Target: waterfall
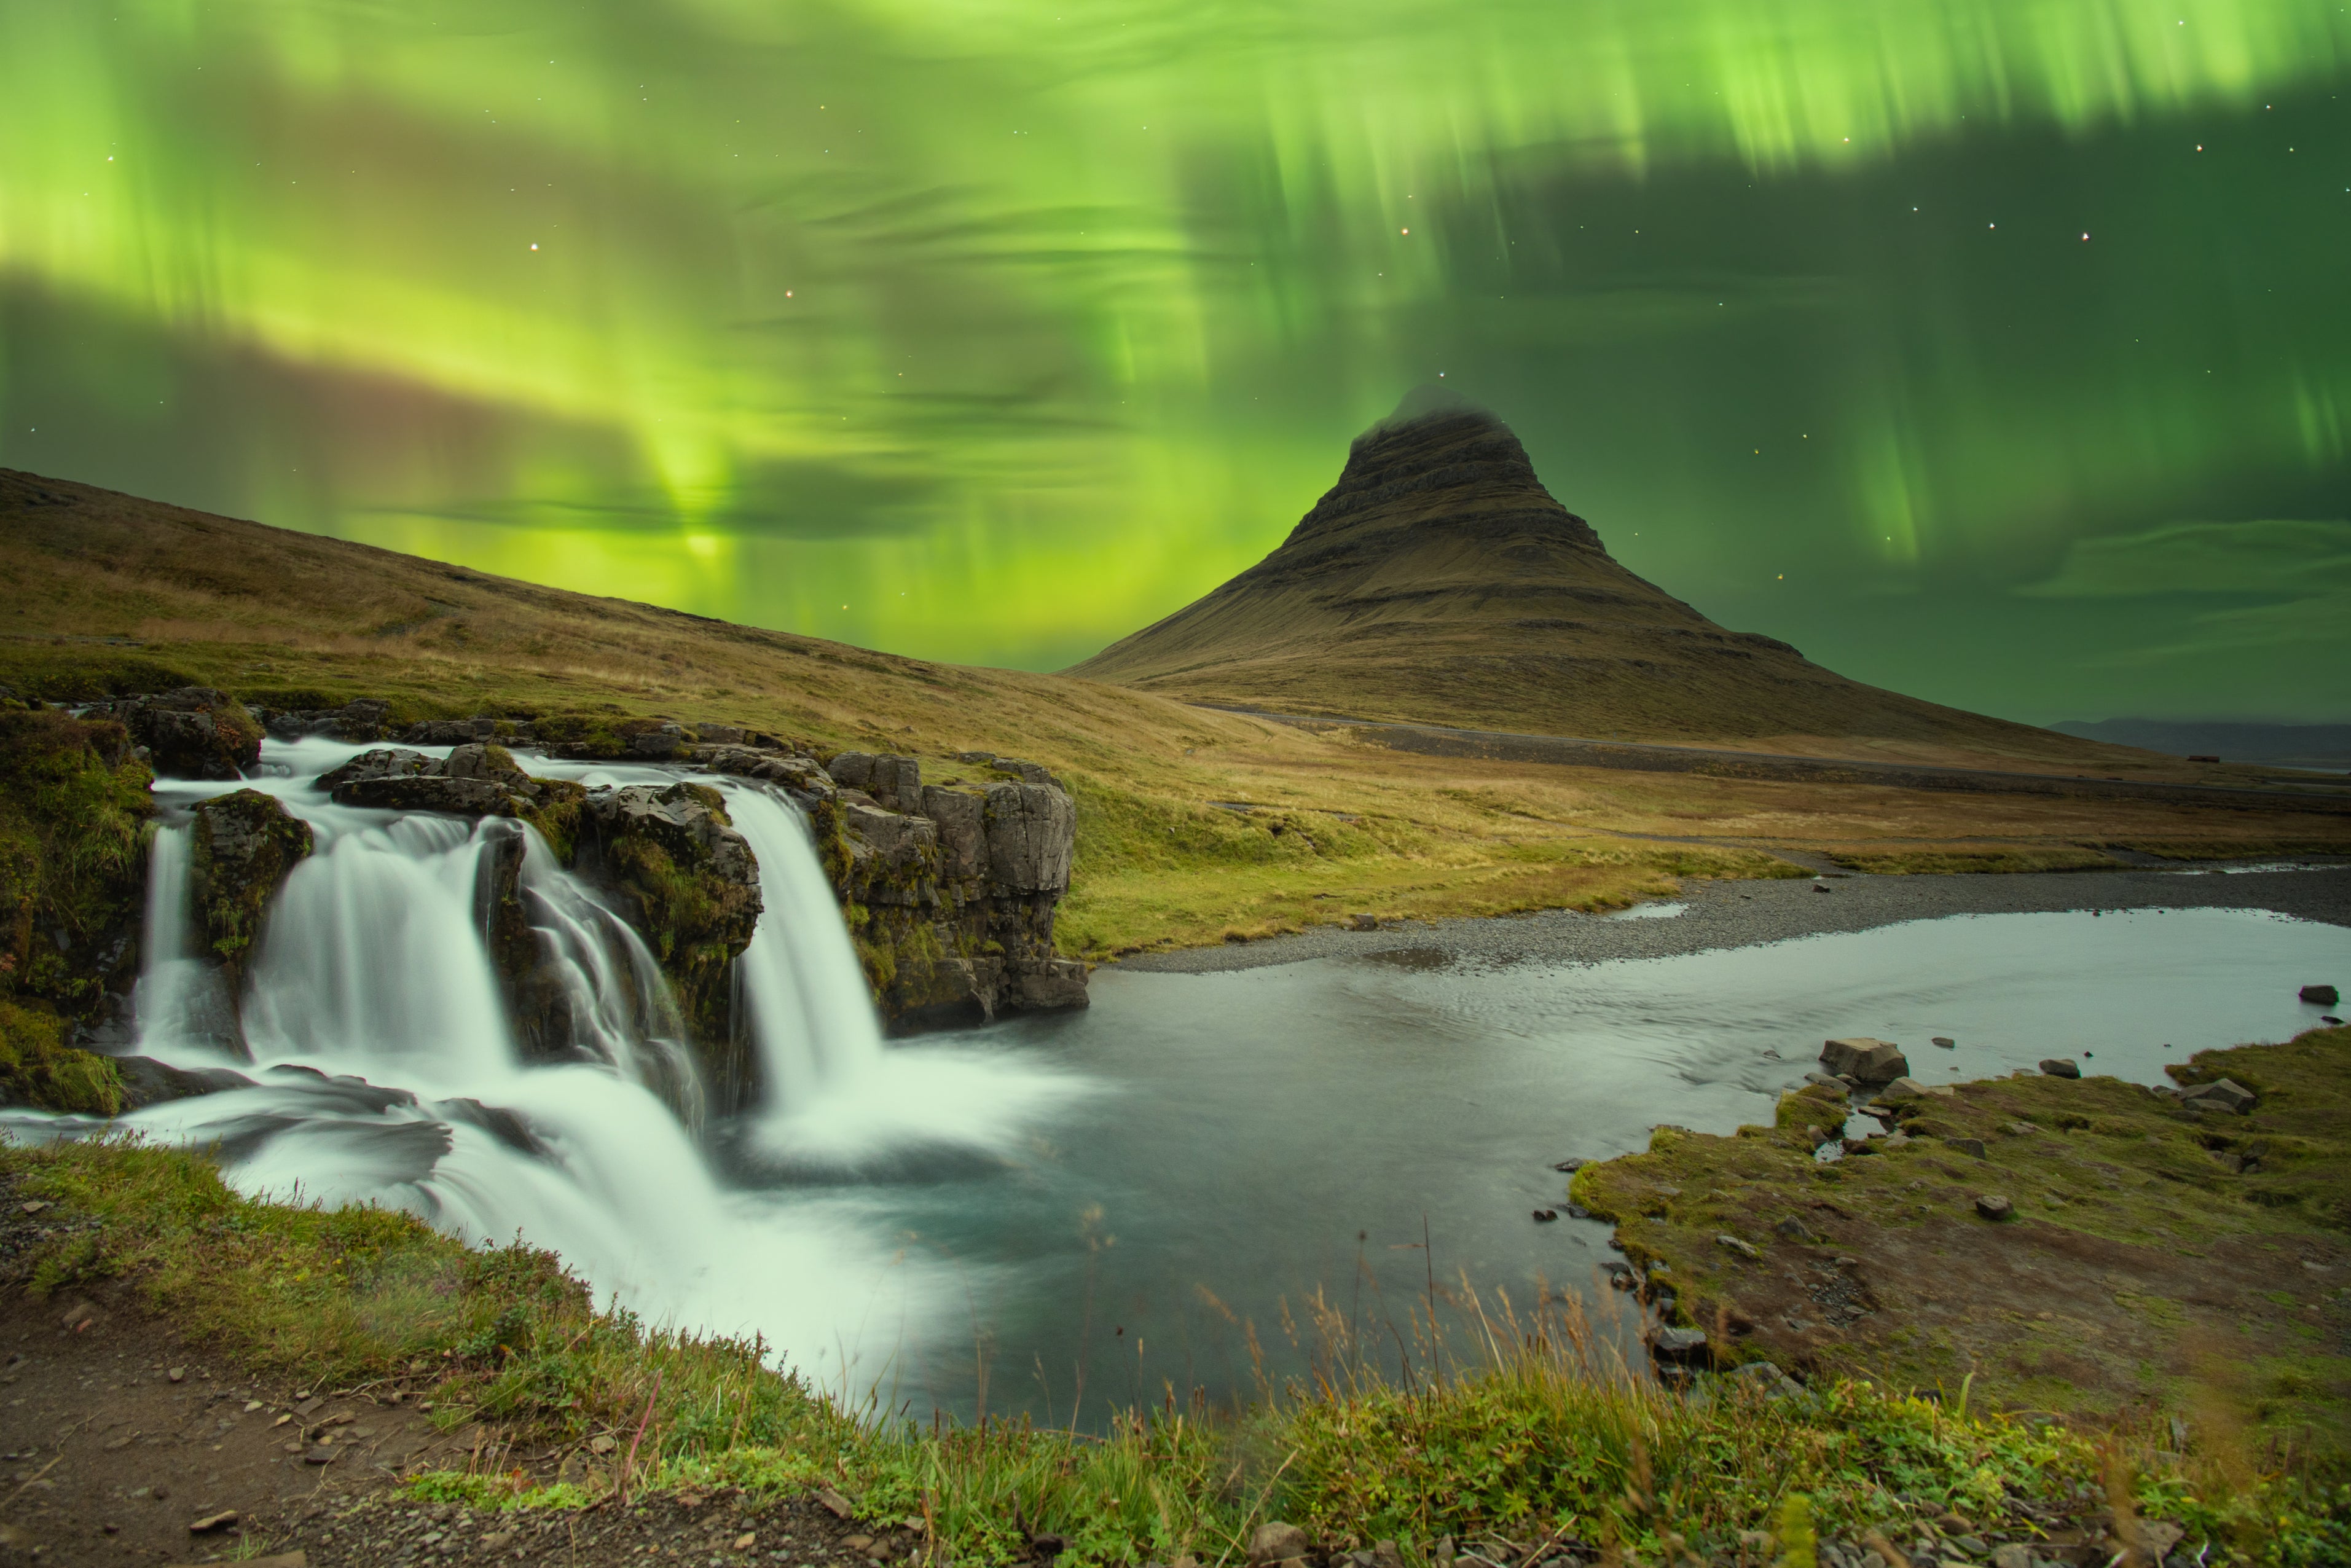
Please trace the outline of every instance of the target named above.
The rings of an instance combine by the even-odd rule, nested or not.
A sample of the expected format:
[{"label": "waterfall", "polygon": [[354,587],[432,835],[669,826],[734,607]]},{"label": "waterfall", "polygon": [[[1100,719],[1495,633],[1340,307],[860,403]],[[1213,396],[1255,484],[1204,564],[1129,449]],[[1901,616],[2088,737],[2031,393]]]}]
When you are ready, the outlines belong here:
[{"label": "waterfall", "polygon": [[[759,863],[765,912],[737,969],[762,1089],[762,1101],[725,1134],[729,1166],[765,1184],[730,1186],[717,1176],[700,1072],[665,977],[640,934],[526,825],[335,806],[310,780],[361,748],[317,738],[265,742],[264,765],[239,783],[161,786],[136,1009],[140,1051],[186,1070],[234,1067],[250,1084],[149,1106],[120,1119],[139,1134],[214,1149],[229,1181],[246,1193],[400,1207],[470,1242],[528,1241],[557,1250],[581,1277],[656,1323],[763,1335],[805,1370],[847,1376],[863,1343],[900,1351],[911,1312],[946,1287],[872,1227],[854,1185],[915,1155],[1000,1156],[1019,1145],[1033,1113],[1078,1092],[1078,1081],[999,1053],[884,1045],[855,951],[799,812],[758,785],[716,780]],[[277,894],[238,998],[203,953],[191,906],[188,805],[238,786],[270,792],[313,828],[315,848]],[[528,1038],[517,1038],[484,926],[484,878],[510,859],[522,837],[518,890],[539,951]],[[533,759],[538,771],[598,784],[670,779],[666,771]],[[90,1123],[18,1110],[0,1113],[7,1134],[26,1139],[78,1135]],[[776,1170],[820,1166],[822,1182],[794,1186]]]},{"label": "waterfall", "polygon": [[764,1106],[772,1112],[807,1106],[829,1091],[871,1075],[883,1059],[880,1032],[859,960],[837,906],[836,895],[809,841],[806,824],[796,810],[762,789],[739,786],[726,789],[727,812],[758,857],[765,912],[739,964],[764,1086]]}]

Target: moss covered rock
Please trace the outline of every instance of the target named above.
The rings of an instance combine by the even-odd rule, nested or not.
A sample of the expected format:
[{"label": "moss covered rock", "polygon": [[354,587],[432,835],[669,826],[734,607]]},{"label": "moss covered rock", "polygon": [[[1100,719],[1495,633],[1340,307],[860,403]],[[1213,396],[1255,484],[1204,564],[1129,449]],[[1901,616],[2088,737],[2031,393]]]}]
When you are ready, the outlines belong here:
[{"label": "moss covered rock", "polygon": [[83,720],[45,709],[0,713],[0,1007],[6,1010],[8,1064],[0,1064],[0,1092],[16,1100],[55,1109],[104,1113],[113,1108],[101,1091],[113,1080],[111,1062],[71,1045],[78,1030],[101,1018],[136,978],[152,775],[135,756],[125,727],[112,720]]},{"label": "moss covered rock", "polygon": [[664,786],[633,786],[590,794],[578,806],[580,828],[576,859],[580,868],[614,894],[669,977],[690,1031],[721,1083],[742,1077],[732,1017],[732,963],[748,946],[762,908],[758,863],[747,841],[734,829],[718,791],[706,786],[680,783]]},{"label": "moss covered rock", "polygon": [[251,789],[243,789],[205,800],[194,808],[190,864],[191,898],[211,956],[227,971],[233,989],[260,934],[269,903],[297,864],[311,853],[314,841],[310,825],[293,816],[277,798]]},{"label": "moss covered rock", "polygon": [[155,772],[162,776],[213,779],[237,779],[258,761],[263,732],[260,725],[241,703],[215,688],[190,686],[160,695],[128,699],[114,707],[134,740],[148,750]]}]

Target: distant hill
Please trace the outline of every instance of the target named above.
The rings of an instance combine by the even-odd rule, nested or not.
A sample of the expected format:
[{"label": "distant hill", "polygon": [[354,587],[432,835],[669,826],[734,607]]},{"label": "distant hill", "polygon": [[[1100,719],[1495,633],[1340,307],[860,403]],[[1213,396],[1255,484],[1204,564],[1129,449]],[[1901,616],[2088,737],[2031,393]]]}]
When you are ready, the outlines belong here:
[{"label": "distant hill", "polygon": [[2060,765],[2100,766],[2103,754],[2053,732],[1935,705],[1846,679],[1771,637],[1729,631],[1612,559],[1596,531],[1545,490],[1517,436],[1492,413],[1458,404],[1415,413],[1407,407],[1354,441],[1341,476],[1272,554],[1205,597],[1067,672],[1197,702],[1286,712],[1607,738],[1791,746],[1806,737],[1841,743],[1834,749],[1959,754]]},{"label": "distant hill", "polygon": [[2209,720],[2164,720],[2127,717],[2096,721],[2064,721],[2052,727],[2072,736],[2179,756],[2215,756],[2225,761],[2319,769],[2351,770],[2351,725],[2299,725]]}]

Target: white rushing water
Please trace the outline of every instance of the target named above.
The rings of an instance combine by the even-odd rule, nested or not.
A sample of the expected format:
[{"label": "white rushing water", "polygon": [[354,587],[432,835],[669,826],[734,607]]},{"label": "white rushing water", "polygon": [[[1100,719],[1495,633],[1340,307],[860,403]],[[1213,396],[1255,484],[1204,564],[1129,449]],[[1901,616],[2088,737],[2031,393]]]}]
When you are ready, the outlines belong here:
[{"label": "white rushing water", "polygon": [[[322,1202],[395,1205],[474,1242],[523,1239],[557,1250],[578,1273],[656,1323],[763,1335],[789,1360],[846,1387],[897,1353],[937,1294],[925,1264],[909,1260],[841,1192],[741,1191],[722,1179],[704,1129],[705,1098],[675,1005],[646,946],[608,904],[519,824],[336,807],[310,780],[360,748],[310,739],[266,748],[264,775],[246,785],[161,785],[142,976],[136,995],[141,1051],[185,1071],[236,1071],[249,1084],[136,1111],[120,1123],[151,1137],[214,1147],[240,1190]],[[728,808],[759,859],[766,910],[738,971],[764,1091],[743,1142],[765,1162],[840,1170],[951,1151],[982,1154],[1018,1144],[1024,1114],[1079,1092],[1081,1081],[981,1051],[886,1051],[852,945],[797,810],[757,787],[728,783]],[[317,848],[287,879],[254,956],[239,1007],[199,950],[189,904],[190,804],[239,786],[266,789],[313,827]],[[486,861],[525,836],[521,889],[569,1035],[561,1060],[527,1059],[513,1032],[482,927],[477,892]],[[533,765],[591,784],[668,780],[658,771]],[[20,1136],[53,1135],[70,1123],[17,1112],[7,1122]]]}]

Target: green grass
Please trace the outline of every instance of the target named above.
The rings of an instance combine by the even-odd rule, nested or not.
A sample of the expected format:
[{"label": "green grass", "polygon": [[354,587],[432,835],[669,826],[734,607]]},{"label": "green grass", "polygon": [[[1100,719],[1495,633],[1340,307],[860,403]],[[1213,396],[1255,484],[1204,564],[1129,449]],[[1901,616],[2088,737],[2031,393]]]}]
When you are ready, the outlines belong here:
[{"label": "green grass", "polygon": [[[1449,1340],[1416,1317],[1401,1380],[1368,1370],[1387,1344],[1353,1342],[1336,1314],[1307,1307],[1325,1372],[1226,1415],[1176,1403],[1124,1414],[1096,1436],[1000,1421],[967,1427],[857,1412],[765,1364],[758,1344],[648,1331],[626,1312],[599,1309],[551,1256],[520,1246],[471,1249],[397,1212],[261,1203],[234,1194],[200,1155],[114,1141],[0,1150],[0,1183],[57,1205],[66,1235],[27,1259],[37,1296],[116,1276],[186,1333],[251,1369],[319,1387],[392,1385],[431,1398],[439,1424],[488,1423],[509,1437],[576,1444],[586,1464],[563,1479],[487,1469],[411,1478],[415,1496],[496,1506],[572,1506],[653,1489],[737,1485],[767,1495],[831,1486],[876,1524],[919,1523],[956,1563],[1027,1562],[1029,1530],[1062,1534],[1076,1564],[1234,1560],[1254,1524],[1284,1517],[1332,1548],[1395,1539],[1416,1565],[1440,1537],[1530,1545],[1552,1537],[1614,1544],[1638,1560],[1737,1556],[1744,1533],[1802,1526],[1844,1538],[1950,1511],[1991,1521],[2020,1500],[2074,1507],[2116,1453],[2148,1461],[2155,1443],[2128,1424],[2104,1438],[1842,1379],[1781,1402],[1726,1385],[1687,1398],[1625,1375],[1606,1338],[1572,1304],[1527,1318],[1459,1290]],[[2198,1521],[2259,1563],[2299,1563],[2326,1539],[2328,1498],[2305,1481],[2258,1475],[2209,1483],[2150,1462],[2132,1483],[2142,1504]],[[610,1458],[589,1458],[596,1436],[615,1439]]]},{"label": "green grass", "polygon": [[2071,844],[2021,845],[1938,845],[1909,847],[1834,847],[1824,851],[1838,865],[1871,874],[1960,874],[2118,869],[2123,863],[2097,850]]}]

